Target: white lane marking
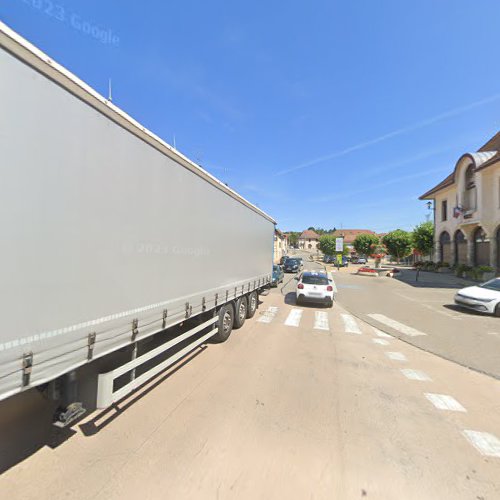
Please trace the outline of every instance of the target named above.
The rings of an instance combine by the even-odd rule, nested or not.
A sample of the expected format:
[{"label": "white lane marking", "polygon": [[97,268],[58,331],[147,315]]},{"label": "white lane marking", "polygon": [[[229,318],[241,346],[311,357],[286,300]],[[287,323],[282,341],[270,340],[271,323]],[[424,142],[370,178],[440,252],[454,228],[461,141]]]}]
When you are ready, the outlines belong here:
[{"label": "white lane marking", "polygon": [[285,325],[289,326],[298,327],[304,310],[293,308],[290,312],[285,322]]},{"label": "white lane marking", "polygon": [[495,436],[489,433],[476,431],[472,430],[465,430],[461,432],[467,439],[482,455],[494,457],[500,457],[500,440]]},{"label": "white lane marking", "polygon": [[315,311],[314,329],[324,330],[329,331],[329,324],[328,313],[323,311]]},{"label": "white lane marking", "polygon": [[387,338],[391,338],[392,336],[374,327],[372,327],[373,330],[375,334],[379,337]]},{"label": "white lane marking", "polygon": [[373,343],[381,345],[389,345],[389,342],[386,340],[384,339],[375,338],[371,339]]},{"label": "white lane marking", "polygon": [[466,409],[455,399],[452,396],[440,394],[424,393],[425,397],[438,409],[443,410],[466,412]]},{"label": "white lane marking", "polygon": [[422,332],[411,327],[403,324],[390,318],[389,318],[382,314],[368,314],[368,316],[396,330],[405,335],[410,336],[418,336],[427,335],[426,333]]},{"label": "white lane marking", "polygon": [[500,332],[488,332],[489,335],[500,335]]},{"label": "white lane marking", "polygon": [[346,333],[362,334],[360,333],[362,333],[354,317],[348,314],[341,314],[342,319],[344,324],[344,329]]},{"label": "white lane marking", "polygon": [[431,381],[431,378],[424,372],[418,370],[408,369],[402,369],[401,371],[408,379],[422,381]]},{"label": "white lane marking", "polygon": [[271,323],[271,321],[275,318],[278,311],[278,307],[272,306],[271,306],[267,308],[267,309],[257,321],[263,323]]},{"label": "white lane marking", "polygon": [[406,356],[402,353],[398,352],[385,352],[386,356],[390,359],[395,361],[399,361],[406,362],[407,360]]}]

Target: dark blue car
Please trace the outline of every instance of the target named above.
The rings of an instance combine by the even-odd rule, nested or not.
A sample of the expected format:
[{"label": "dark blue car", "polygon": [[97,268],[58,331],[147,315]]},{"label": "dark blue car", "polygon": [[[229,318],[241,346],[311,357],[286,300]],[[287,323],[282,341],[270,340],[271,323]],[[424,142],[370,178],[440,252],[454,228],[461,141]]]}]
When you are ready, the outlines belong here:
[{"label": "dark blue car", "polygon": [[280,265],[273,265],[272,277],[271,286],[273,287],[277,287],[279,283],[282,283],[284,278],[284,274],[283,269]]}]

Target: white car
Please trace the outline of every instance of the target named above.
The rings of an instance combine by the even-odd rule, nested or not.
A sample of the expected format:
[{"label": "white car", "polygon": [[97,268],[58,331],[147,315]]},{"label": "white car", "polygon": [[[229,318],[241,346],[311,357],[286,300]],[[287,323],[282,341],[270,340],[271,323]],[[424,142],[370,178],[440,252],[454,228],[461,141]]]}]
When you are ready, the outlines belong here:
[{"label": "white car", "polygon": [[329,307],[333,307],[333,302],[337,289],[330,273],[311,271],[304,271],[297,279],[298,281],[296,291],[296,303],[300,304],[307,301],[325,304]]},{"label": "white car", "polygon": [[454,299],[456,304],[461,307],[471,309],[476,311],[500,316],[500,278],[495,278],[477,286],[473,286],[462,289],[456,294]]}]

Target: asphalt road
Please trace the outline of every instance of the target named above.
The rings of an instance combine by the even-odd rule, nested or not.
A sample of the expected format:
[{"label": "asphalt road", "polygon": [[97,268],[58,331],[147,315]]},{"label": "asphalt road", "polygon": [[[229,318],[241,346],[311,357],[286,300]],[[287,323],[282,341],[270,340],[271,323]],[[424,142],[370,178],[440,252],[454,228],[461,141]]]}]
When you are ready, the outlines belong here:
[{"label": "asphalt road", "polygon": [[404,269],[402,279],[378,278],[354,274],[358,266],[351,266],[334,275],[339,290],[338,301],[353,314],[375,326],[403,340],[435,354],[500,379],[500,318],[484,315],[455,308],[453,298],[458,289],[449,284],[432,283],[434,277],[430,274],[425,278],[427,282],[415,282],[415,272]]},{"label": "asphalt road", "polygon": [[[263,299],[257,314],[222,345],[208,345],[182,364],[172,368],[114,408],[89,415],[62,444],[54,448],[45,447],[0,476],[1,498],[18,499],[207,499],[358,499],[362,498],[391,500],[500,499],[500,442],[499,381],[426,352],[381,331],[350,314],[339,302],[332,309],[312,306],[296,307],[293,298],[293,280],[286,287],[275,289]],[[350,276],[337,274],[339,285],[351,285]],[[390,314],[373,306],[372,313]],[[348,288],[340,288],[340,298]]]}]

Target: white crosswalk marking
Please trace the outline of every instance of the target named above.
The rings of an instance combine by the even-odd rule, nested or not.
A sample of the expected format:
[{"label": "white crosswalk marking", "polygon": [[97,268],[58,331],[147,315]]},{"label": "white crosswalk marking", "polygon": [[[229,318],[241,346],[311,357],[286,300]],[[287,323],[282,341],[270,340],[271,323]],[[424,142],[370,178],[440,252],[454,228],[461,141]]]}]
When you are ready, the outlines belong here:
[{"label": "white crosswalk marking", "polygon": [[482,455],[496,457],[500,457],[500,440],[495,436],[489,433],[470,430],[465,430],[461,432],[467,439]]},{"label": "white crosswalk marking", "polygon": [[371,339],[373,343],[381,345],[389,345],[389,342],[387,340],[383,339],[375,338],[376,339]]},{"label": "white crosswalk marking", "polygon": [[271,321],[275,318],[278,311],[278,307],[272,306],[271,306],[267,308],[267,309],[257,321],[263,323],[271,323]]},{"label": "white crosswalk marking", "polygon": [[451,396],[447,395],[427,393],[424,393],[425,397],[438,409],[443,410],[466,412],[466,409],[455,399]]},{"label": "white crosswalk marking", "polygon": [[323,311],[315,311],[314,329],[324,330],[328,331],[330,329],[329,326],[328,313]]},{"label": "white crosswalk marking", "polygon": [[395,361],[401,361],[406,362],[407,360],[406,356],[402,353],[398,352],[387,352],[385,353],[388,358]]},{"label": "white crosswalk marking", "polygon": [[408,369],[402,369],[401,371],[405,377],[406,377],[411,380],[424,381],[431,381],[431,378],[424,372],[418,370]]},{"label": "white crosswalk marking", "polygon": [[362,334],[360,333],[362,333],[354,317],[348,314],[341,314],[342,319],[344,324],[344,329],[346,333]]},{"label": "white crosswalk marking", "polygon": [[401,323],[386,316],[382,314],[368,314],[368,316],[375,320],[392,328],[405,335],[410,336],[418,336],[427,335],[427,334],[416,329]]},{"label": "white crosswalk marking", "polygon": [[285,322],[285,325],[289,326],[298,327],[304,310],[293,308],[290,312]]},{"label": "white crosswalk marking", "polygon": [[372,327],[372,328],[374,332],[378,337],[387,338],[391,338],[392,336],[374,327]]}]

